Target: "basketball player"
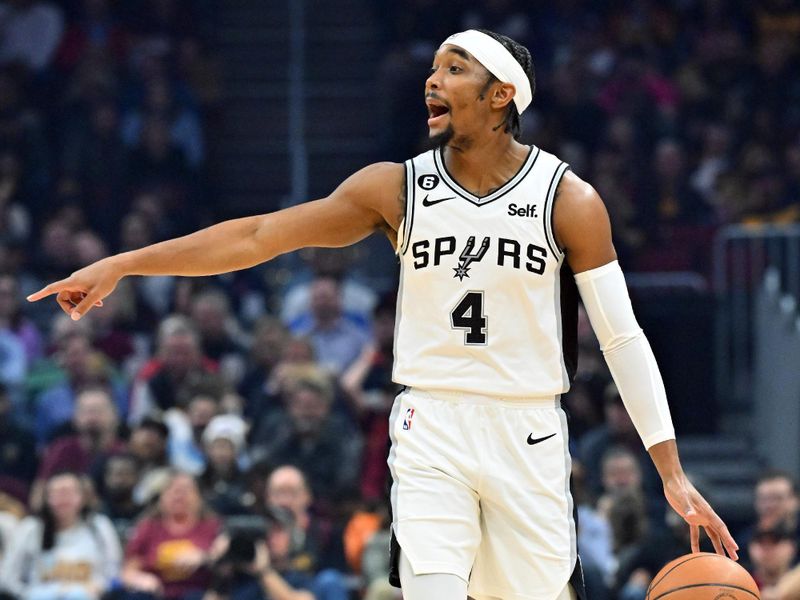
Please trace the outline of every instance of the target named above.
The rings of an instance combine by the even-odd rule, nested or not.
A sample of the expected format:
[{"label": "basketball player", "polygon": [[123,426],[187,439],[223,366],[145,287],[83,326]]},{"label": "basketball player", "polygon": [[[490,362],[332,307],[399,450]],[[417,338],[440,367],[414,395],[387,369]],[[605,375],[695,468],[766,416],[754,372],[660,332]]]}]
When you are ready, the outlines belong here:
[{"label": "basketball player", "polygon": [[570,464],[565,414],[559,401],[575,371],[577,291],[581,296],[626,407],[661,476],[668,502],[690,525],[692,550],[698,551],[699,526],[705,529],[717,552],[736,557],[737,546],[723,522],[690,483],[681,468],[663,384],[650,347],[634,317],[622,273],[616,259],[607,212],[599,195],[551,153],[518,143],[520,114],[529,106],[535,87],[529,50],[504,36],[472,30],[451,36],[437,49],[425,88],[430,137],[436,148],[402,164],[374,163],[348,178],[328,197],[266,215],[226,221],[193,234],[101,260],[30,296],[34,301],[54,293],[61,308],[77,320],[110,293],[121,278],[128,275],[206,276],[246,268],[306,246],[337,247],[354,244],[380,228],[393,243],[401,264],[397,317],[394,380],[407,387],[396,399],[391,418],[393,490],[392,497],[395,562],[406,600],[490,600],[551,600],[583,597],[569,480]]}]

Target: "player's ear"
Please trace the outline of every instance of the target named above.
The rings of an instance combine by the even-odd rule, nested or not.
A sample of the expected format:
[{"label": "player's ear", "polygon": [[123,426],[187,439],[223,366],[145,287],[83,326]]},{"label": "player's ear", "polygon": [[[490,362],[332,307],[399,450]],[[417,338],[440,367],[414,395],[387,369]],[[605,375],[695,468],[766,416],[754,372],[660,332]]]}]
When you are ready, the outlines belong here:
[{"label": "player's ear", "polygon": [[502,109],[506,107],[511,103],[516,92],[516,89],[514,85],[510,83],[499,82],[494,87],[491,98],[491,105],[493,109]]}]

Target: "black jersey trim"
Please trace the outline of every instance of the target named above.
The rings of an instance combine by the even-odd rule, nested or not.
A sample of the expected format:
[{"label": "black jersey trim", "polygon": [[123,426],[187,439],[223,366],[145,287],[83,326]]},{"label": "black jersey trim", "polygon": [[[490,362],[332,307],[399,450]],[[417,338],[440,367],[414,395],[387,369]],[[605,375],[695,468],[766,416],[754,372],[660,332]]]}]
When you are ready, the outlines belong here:
[{"label": "black jersey trim", "polygon": [[[542,150],[535,146],[531,146],[525,160],[513,177],[492,193],[481,197],[476,196],[462,187],[450,174],[446,167],[442,154],[442,149],[434,150],[434,166],[444,182],[452,191],[462,198],[477,206],[483,206],[489,204],[506,195],[521,183],[529,173],[533,167]],[[533,152],[534,148],[536,151],[535,155]]]},{"label": "black jersey trim", "polygon": [[555,170],[549,186],[546,198],[542,217],[543,221],[543,227],[548,246],[556,258],[560,257],[564,253],[559,247],[555,239],[553,220],[553,212],[554,198],[559,184],[564,174],[569,167],[566,163],[562,161]]},{"label": "black jersey trim", "polygon": [[559,298],[561,325],[561,337],[562,361],[567,373],[569,384],[573,382],[578,367],[578,302],[579,294],[572,269],[564,259],[560,266],[558,275],[559,279]]},{"label": "black jersey trim", "polygon": [[405,184],[406,194],[406,201],[405,220],[403,240],[403,244],[400,250],[401,256],[405,254],[410,244],[410,239],[412,231],[414,218],[415,208],[416,184],[415,167],[413,159],[409,159],[406,164],[406,180]]}]

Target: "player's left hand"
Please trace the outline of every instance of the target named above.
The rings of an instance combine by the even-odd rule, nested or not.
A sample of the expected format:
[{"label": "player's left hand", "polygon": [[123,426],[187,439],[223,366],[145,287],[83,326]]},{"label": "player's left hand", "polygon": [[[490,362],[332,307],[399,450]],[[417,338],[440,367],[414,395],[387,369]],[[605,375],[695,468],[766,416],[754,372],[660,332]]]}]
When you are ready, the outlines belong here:
[{"label": "player's left hand", "polygon": [[673,509],[689,524],[691,545],[692,552],[699,552],[699,533],[700,527],[704,528],[713,545],[716,552],[724,556],[726,552],[734,560],[738,560],[738,546],[729,531],[726,525],[683,473],[664,480],[664,490],[666,498]]}]

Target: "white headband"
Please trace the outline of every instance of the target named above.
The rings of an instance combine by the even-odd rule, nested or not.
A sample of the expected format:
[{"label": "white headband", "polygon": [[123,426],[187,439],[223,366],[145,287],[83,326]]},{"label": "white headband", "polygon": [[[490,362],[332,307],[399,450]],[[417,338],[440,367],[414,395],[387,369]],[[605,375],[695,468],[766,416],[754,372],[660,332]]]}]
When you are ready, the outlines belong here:
[{"label": "white headband", "polygon": [[490,36],[475,30],[469,30],[449,36],[442,45],[449,44],[457,46],[467,51],[501,82],[513,84],[517,90],[513,99],[520,116],[532,101],[532,92],[529,79],[522,67],[508,50],[499,42]]}]

